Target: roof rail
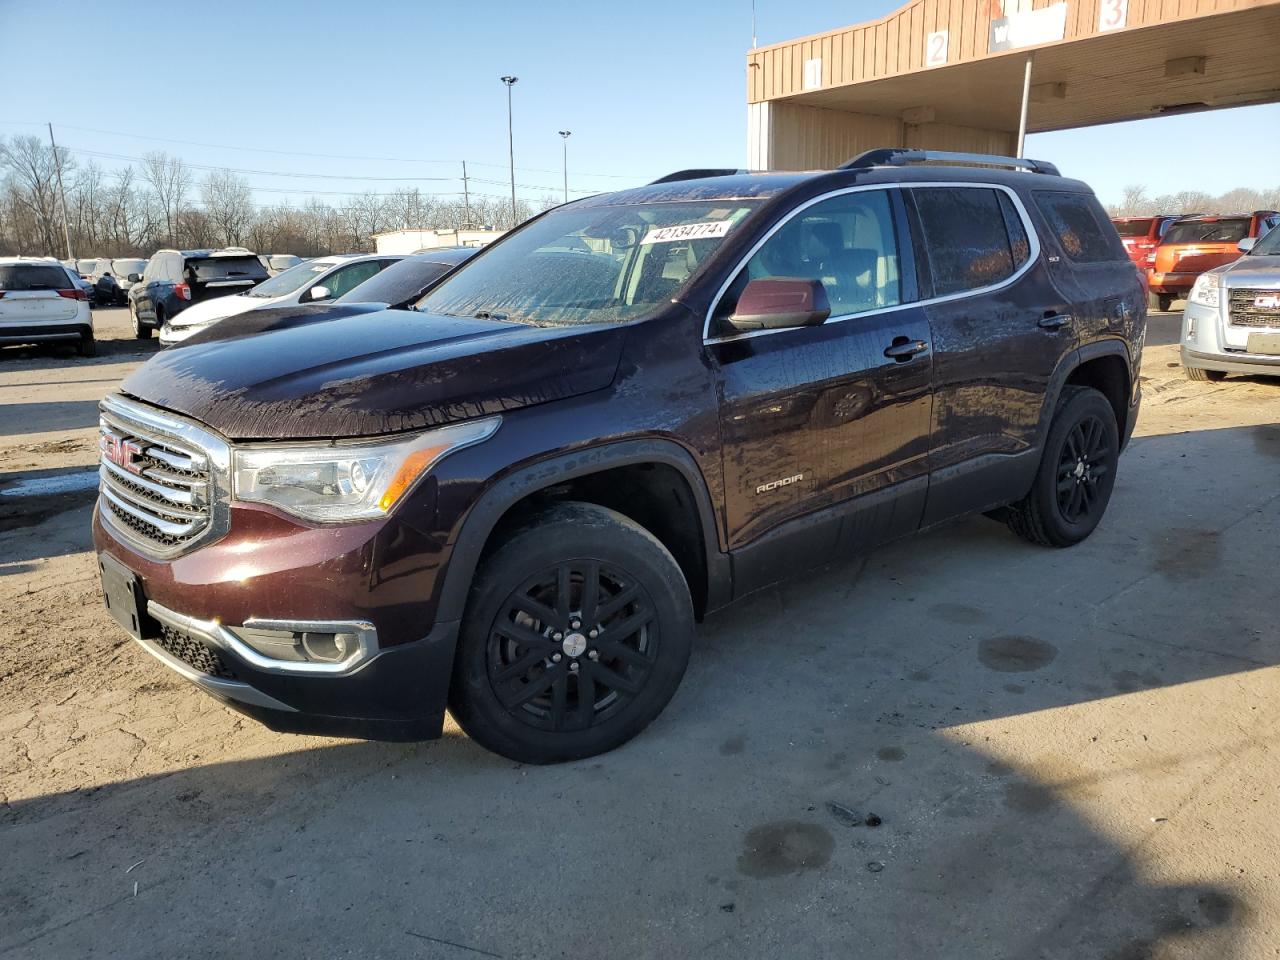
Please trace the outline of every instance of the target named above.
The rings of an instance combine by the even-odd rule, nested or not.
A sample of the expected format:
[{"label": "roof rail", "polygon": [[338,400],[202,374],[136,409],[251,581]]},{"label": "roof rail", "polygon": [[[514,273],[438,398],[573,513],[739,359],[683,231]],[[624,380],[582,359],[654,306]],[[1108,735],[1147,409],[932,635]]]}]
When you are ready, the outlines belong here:
[{"label": "roof rail", "polygon": [[747,173],[745,169],[725,168],[692,168],[677,171],[654,180],[648,185],[652,185],[687,180],[737,175]]},{"label": "roof rail", "polygon": [[947,163],[971,166],[975,165],[1004,167],[1027,170],[1037,173],[1055,176],[1060,175],[1057,167],[1052,163],[1032,159],[972,153],[896,148],[882,148],[867,151],[841,165],[838,169],[861,169],[879,166],[903,166],[915,163]]}]

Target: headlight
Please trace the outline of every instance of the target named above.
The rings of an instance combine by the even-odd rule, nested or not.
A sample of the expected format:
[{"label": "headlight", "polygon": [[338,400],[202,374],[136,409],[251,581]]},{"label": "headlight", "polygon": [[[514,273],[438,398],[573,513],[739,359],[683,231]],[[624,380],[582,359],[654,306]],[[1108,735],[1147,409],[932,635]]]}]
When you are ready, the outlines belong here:
[{"label": "headlight", "polygon": [[404,438],[384,441],[240,448],[234,452],[233,499],[268,504],[307,520],[337,522],[384,517],[421,476],[448,453],[487,439],[499,428],[500,416],[447,426]]},{"label": "headlight", "polygon": [[1218,274],[1206,273],[1200,275],[1195,281],[1188,298],[1189,302],[1215,308],[1219,306],[1220,298],[1220,279]]}]

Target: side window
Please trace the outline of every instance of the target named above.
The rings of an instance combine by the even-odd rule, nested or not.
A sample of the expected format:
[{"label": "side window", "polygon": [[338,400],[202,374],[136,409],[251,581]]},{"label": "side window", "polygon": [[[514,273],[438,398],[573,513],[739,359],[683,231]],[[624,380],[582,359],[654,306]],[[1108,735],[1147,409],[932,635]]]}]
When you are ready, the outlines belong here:
[{"label": "side window", "polygon": [[751,258],[725,298],[736,297],[749,280],[764,278],[816,279],[822,283],[830,303],[832,317],[853,315],[902,303],[899,257],[890,198],[885,190],[853,192],[819,202],[786,222]]},{"label": "side window", "polygon": [[1078,264],[1126,260],[1127,255],[1114,228],[1094,196],[1090,194],[1063,192],[1035,191],[1036,202],[1066,255]]},{"label": "side window", "polygon": [[[975,290],[998,283],[1015,272],[1015,253],[1001,200],[1004,193],[987,187],[920,187],[913,190],[924,245],[931,270],[935,297]],[[1020,239],[1027,248],[1022,260],[1030,254],[1024,232]]]},{"label": "side window", "polygon": [[328,287],[333,297],[339,297],[379,272],[383,264],[375,260],[371,260],[358,263],[338,269],[322,282],[324,286]]}]

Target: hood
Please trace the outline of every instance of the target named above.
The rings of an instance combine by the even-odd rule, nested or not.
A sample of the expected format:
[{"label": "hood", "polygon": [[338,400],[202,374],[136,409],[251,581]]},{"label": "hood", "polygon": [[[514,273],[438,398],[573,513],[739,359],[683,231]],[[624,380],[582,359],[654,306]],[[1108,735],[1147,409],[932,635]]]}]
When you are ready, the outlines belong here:
[{"label": "hood", "polygon": [[205,300],[190,306],[168,321],[169,325],[176,328],[212,323],[259,307],[273,304],[274,300],[251,297],[243,295],[232,295]]},{"label": "hood", "polygon": [[345,438],[403,432],[525,407],[603,389],[614,380],[625,330],[615,325],[543,328],[498,321],[432,315],[400,310],[382,310],[320,322],[288,323],[248,336],[194,338],[184,347],[155,355],[122,383],[123,394],[192,417],[233,440]]},{"label": "hood", "polygon": [[1280,285],[1280,255],[1250,255],[1242,255],[1236,260],[1214,271],[1222,276],[1224,280],[1234,280],[1237,285],[1253,285],[1257,284]]}]

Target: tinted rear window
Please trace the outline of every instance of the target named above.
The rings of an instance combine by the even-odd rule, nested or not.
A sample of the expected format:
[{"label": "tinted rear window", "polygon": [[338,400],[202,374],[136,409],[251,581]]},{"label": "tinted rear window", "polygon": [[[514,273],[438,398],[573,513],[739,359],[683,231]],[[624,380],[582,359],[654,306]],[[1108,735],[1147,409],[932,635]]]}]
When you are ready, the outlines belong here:
[{"label": "tinted rear window", "polygon": [[1128,260],[1128,256],[1112,224],[1095,197],[1090,194],[1063,192],[1035,191],[1036,201],[1064,253],[1072,260],[1079,263],[1089,263]]},{"label": "tinted rear window", "polygon": [[453,265],[414,260],[403,260],[389,266],[376,275],[365,281],[338,298],[338,302],[367,302],[397,304],[417,298],[426,287],[452,269]]},{"label": "tinted rear window", "polygon": [[0,265],[0,290],[13,291],[72,289],[74,285],[63,268],[55,265],[29,264]]},{"label": "tinted rear window", "polygon": [[1250,222],[1248,218],[1231,218],[1214,220],[1188,221],[1175,223],[1165,234],[1163,242],[1175,244],[1205,243],[1209,242],[1234,243],[1248,236]]},{"label": "tinted rear window", "polygon": [[194,272],[197,281],[208,281],[230,279],[238,280],[249,279],[257,280],[266,278],[268,273],[256,256],[247,255],[243,257],[227,257],[193,258],[186,261],[186,268]]},{"label": "tinted rear window", "polygon": [[1008,278],[1015,270],[1015,261],[1001,203],[995,190],[986,188],[939,187],[913,189],[933,282],[933,295],[943,296],[989,286]]},{"label": "tinted rear window", "polygon": [[1124,238],[1147,237],[1150,231],[1152,219],[1136,219],[1138,220],[1112,221],[1119,235]]}]

